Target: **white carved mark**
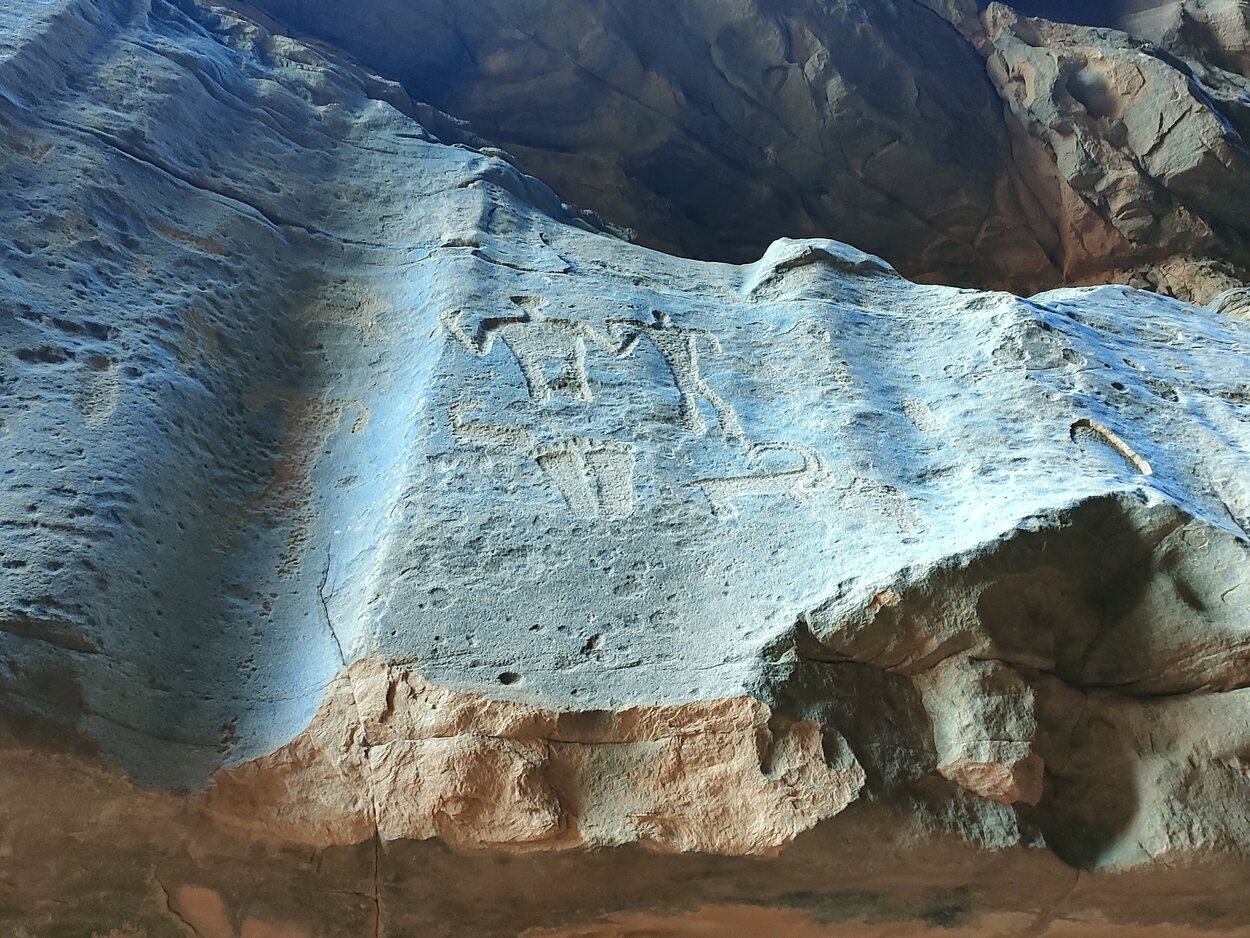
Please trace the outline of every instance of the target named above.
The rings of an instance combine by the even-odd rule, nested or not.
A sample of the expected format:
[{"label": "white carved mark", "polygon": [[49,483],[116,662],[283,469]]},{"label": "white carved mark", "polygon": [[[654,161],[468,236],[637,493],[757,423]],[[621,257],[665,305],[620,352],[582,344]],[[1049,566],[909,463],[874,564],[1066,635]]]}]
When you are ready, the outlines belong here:
[{"label": "white carved mark", "polygon": [[705,492],[714,515],[728,517],[738,514],[732,500],[748,496],[771,495],[788,497],[801,503],[829,482],[829,472],[827,464],[822,455],[804,444],[776,442],[750,445],[747,454],[748,462],[753,465],[759,464],[767,454],[778,452],[790,453],[799,457],[802,463],[796,468],[730,477],[701,479],[693,483]]},{"label": "white carved mark", "polygon": [[[521,309],[521,315],[481,319],[476,336],[470,336],[461,325],[462,310],[449,308],[440,315],[440,321],[452,337],[471,354],[482,357],[490,353],[497,338],[513,354],[523,375],[531,399],[540,404],[548,404],[557,390],[581,401],[593,400],[588,377],[586,360],[587,340],[613,353],[618,352],[618,343],[602,332],[585,323],[576,320],[546,317],[541,310],[542,300],[530,297],[512,297],[512,301]],[[549,379],[547,369],[553,361],[560,367],[557,377]]]},{"label": "white carved mark", "polygon": [[732,407],[717,395],[700,374],[699,342],[705,342],[717,355],[723,352],[719,339],[708,330],[676,326],[668,313],[654,310],[652,324],[633,319],[609,320],[607,326],[613,336],[625,338],[618,352],[621,358],[631,355],[642,338],[648,339],[663,357],[672,375],[679,394],[682,421],[691,432],[702,434],[707,429],[698,405],[701,400],[707,400],[712,406],[724,436],[745,440],[746,436]]},{"label": "white carved mark", "polygon": [[627,517],[634,512],[633,477],[635,458],[632,446],[614,441],[573,438],[567,441],[538,449],[532,456],[561,493],[573,515],[584,518],[602,517],[617,518]]},{"label": "white carved mark", "polygon": [[479,410],[485,406],[481,399],[455,401],[449,409],[450,427],[453,438],[459,443],[501,450],[511,455],[530,457],[536,448],[534,437],[526,429],[470,421],[465,418],[465,412]]},{"label": "white carved mark", "polygon": [[584,451],[585,462],[597,484],[601,510],[608,518],[621,518],[631,516],[634,511],[634,485],[635,451],[631,445],[612,441],[586,441],[590,444]]},{"label": "white carved mark", "polygon": [[1075,443],[1084,438],[1092,437],[1109,446],[1121,456],[1129,466],[1143,475],[1150,476],[1153,470],[1148,461],[1135,452],[1121,437],[1102,424],[1089,418],[1081,418],[1074,422],[1070,429],[1070,437]]},{"label": "white carved mark", "polygon": [[614,519],[628,517],[634,513],[634,489],[635,449],[630,443],[575,437],[554,444],[540,445],[528,430],[467,420],[464,412],[483,407],[483,401],[473,399],[453,404],[450,410],[450,429],[457,442],[496,450],[511,456],[534,461],[559,492],[573,515],[582,518],[604,517]]}]

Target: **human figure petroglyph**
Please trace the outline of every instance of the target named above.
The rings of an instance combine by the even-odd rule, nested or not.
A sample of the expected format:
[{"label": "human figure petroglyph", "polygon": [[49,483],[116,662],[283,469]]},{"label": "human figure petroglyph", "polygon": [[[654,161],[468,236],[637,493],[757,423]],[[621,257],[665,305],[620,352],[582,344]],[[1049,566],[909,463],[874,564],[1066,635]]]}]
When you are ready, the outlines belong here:
[{"label": "human figure petroglyph", "polygon": [[773,495],[788,497],[797,502],[804,501],[829,482],[829,469],[823,456],[809,446],[795,443],[774,442],[750,445],[747,454],[748,464],[757,465],[770,453],[788,453],[798,456],[802,463],[795,469],[719,478],[698,479],[694,484],[702,489],[707,497],[714,515],[724,517],[736,515],[737,509],[732,500],[746,496]]},{"label": "human figure petroglyph", "polygon": [[712,406],[724,436],[745,440],[746,436],[733,409],[707,384],[701,373],[699,343],[706,343],[715,354],[724,352],[719,339],[708,330],[675,325],[668,313],[654,309],[652,324],[633,319],[608,320],[607,327],[614,337],[625,336],[617,355],[624,357],[631,355],[643,337],[648,339],[663,357],[673,377],[679,396],[682,419],[687,429],[695,433],[705,433],[706,425],[698,403],[704,399]]},{"label": "human figure petroglyph", "polygon": [[482,400],[471,399],[454,403],[450,410],[450,430],[458,443],[477,446],[536,463],[559,492],[573,515],[582,518],[604,517],[614,519],[628,517],[634,513],[634,486],[635,450],[631,444],[617,441],[576,437],[550,444],[540,444],[531,432],[522,428],[487,423],[469,419],[467,413],[484,407]]},{"label": "human figure petroglyph", "polygon": [[[470,353],[479,357],[489,354],[498,340],[509,349],[521,369],[531,399],[540,404],[550,403],[556,391],[563,391],[580,401],[591,401],[593,396],[590,388],[586,362],[588,341],[610,352],[618,353],[620,344],[599,330],[579,320],[547,317],[542,311],[543,300],[531,297],[511,297],[512,301],[522,310],[517,316],[489,317],[480,321],[476,336],[470,336],[461,325],[462,310],[449,308],[440,315],[440,321],[451,336]],[[550,381],[546,369],[553,361],[561,365],[558,377]]]}]

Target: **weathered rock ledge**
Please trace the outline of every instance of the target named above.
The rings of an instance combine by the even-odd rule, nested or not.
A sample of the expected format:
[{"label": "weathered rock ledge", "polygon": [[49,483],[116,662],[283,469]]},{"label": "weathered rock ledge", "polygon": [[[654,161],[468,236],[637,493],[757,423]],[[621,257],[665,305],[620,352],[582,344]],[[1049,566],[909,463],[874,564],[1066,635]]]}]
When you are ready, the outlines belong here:
[{"label": "weathered rock ledge", "polygon": [[736,855],[770,853],[853,801],[864,783],[863,771],[844,747],[840,760],[818,722],[801,720],[773,733],[768,726],[769,708],[749,697],[657,708],[558,713],[533,706],[431,687],[408,670],[365,661],[354,664],[334,686],[308,730],[277,752],[217,778],[206,802],[211,813],[277,838],[314,845],[439,837],[454,845],[535,851],[641,842],[659,849]]},{"label": "weathered rock ledge", "polygon": [[471,6],[451,0],[371,0],[367,14],[346,16],[329,0],[254,0],[294,33],[329,41],[404,85],[409,93],[465,120],[480,139],[505,148],[520,167],[653,247],[703,259],[749,263],[779,236],[833,237],[887,258],[910,279],[1031,293],[1064,285],[1121,282],[1199,303],[1250,278],[1250,234],[1244,180],[1250,165],[1250,10],[1231,0],[1079,3],[1037,0],[1011,5],[970,0],[784,0],[774,3],[689,0],[639,15],[630,6],[607,2],[485,0]]},{"label": "weathered rock ledge", "polygon": [[[18,937],[498,935],[741,934],[873,934],[939,928],[958,934],[1224,933],[1250,925],[1242,899],[1250,854],[1250,353],[1240,287],[1201,307],[1123,286],[1055,290],[1029,298],[913,283],[876,255],[827,238],[779,239],[748,265],[690,261],[629,243],[397,86],[234,5],[186,0],[57,0],[0,9],[0,748],[0,931]],[[1023,21],[991,9],[1001,74],[1065,72],[1072,32]],[[1122,187],[1099,189],[1119,223],[1138,224]],[[1043,52],[1024,39],[1053,29]]]}]

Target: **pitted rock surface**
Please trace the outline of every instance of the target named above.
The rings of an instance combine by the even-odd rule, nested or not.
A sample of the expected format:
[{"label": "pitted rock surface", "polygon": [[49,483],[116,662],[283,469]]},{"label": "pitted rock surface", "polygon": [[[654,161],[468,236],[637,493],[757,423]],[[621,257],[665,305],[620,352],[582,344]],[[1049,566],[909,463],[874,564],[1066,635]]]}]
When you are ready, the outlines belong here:
[{"label": "pitted rock surface", "polygon": [[[56,0],[0,10],[0,924],[16,935],[559,934],[623,915],[621,929],[667,921],[677,935],[721,921],[726,908],[758,908],[757,927],[966,923],[972,935],[1035,926],[1066,902],[1084,927],[1199,921],[1199,927],[1246,925],[1237,902],[1210,899],[1201,917],[1187,906],[1191,872],[1225,856],[1229,896],[1243,876],[1250,825],[1250,332],[1241,287],[1220,293],[1207,309],[1126,286],[1064,288],[1025,298],[916,283],[879,257],[828,238],[779,239],[747,265],[695,261],[660,253],[622,238],[398,86],[234,3]],[[1107,39],[1109,53],[1089,59],[1076,29],[1019,21],[1002,8],[979,21],[1002,74],[1064,75],[1091,96],[1098,89],[1065,65],[1073,55],[1112,69],[1139,52]],[[1211,115],[1197,108],[1195,164],[1149,145],[1131,170],[1178,183],[1216,162],[1239,179],[1233,144],[1205,138]],[[1103,192],[1121,237],[1141,234],[1131,190],[1074,168],[1065,184]],[[620,898],[542,911],[523,898],[530,881]],[[1111,879],[1069,882],[1071,869],[1137,871],[1154,904],[1125,900]],[[745,856],[773,857],[795,885],[749,884]],[[484,905],[464,871],[492,869],[508,904]],[[1063,120],[1023,96],[1015,102],[1052,130]],[[432,884],[414,885],[410,866],[438,868]],[[1017,896],[1001,883],[1032,876],[1035,888]]]}]

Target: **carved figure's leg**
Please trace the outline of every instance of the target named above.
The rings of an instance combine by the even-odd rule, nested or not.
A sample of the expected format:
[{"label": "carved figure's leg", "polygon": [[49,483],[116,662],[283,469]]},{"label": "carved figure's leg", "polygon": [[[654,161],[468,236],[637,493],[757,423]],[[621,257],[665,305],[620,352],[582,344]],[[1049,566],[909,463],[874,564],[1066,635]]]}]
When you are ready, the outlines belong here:
[{"label": "carved figure's leg", "polygon": [[534,457],[536,461],[560,492],[575,517],[590,518],[599,516],[599,499],[590,487],[582,452],[571,444],[564,444],[539,451]]},{"label": "carved figure's leg", "polygon": [[609,518],[623,518],[633,514],[635,493],[633,478],[635,463],[634,449],[626,444],[605,444],[593,447],[585,453],[585,462],[598,484],[600,505]]},{"label": "carved figure's leg", "polygon": [[727,437],[745,439],[746,435],[733,408],[718,395],[707,383],[700,379],[698,383],[700,393],[714,408],[723,434]]}]

